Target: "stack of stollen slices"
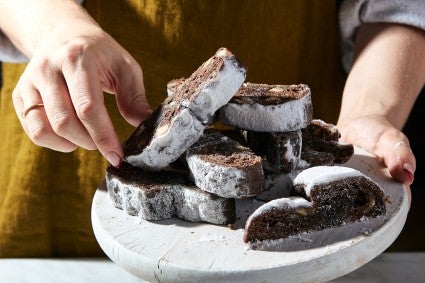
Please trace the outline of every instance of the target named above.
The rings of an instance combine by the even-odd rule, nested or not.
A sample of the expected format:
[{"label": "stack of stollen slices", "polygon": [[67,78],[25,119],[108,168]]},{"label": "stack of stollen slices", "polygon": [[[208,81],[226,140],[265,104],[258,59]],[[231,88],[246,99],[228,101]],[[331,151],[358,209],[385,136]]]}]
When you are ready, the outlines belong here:
[{"label": "stack of stollen slices", "polygon": [[[318,186],[320,190],[309,189],[310,195],[297,188],[294,178],[301,172],[320,167],[319,175],[327,176],[332,172],[339,172],[334,165],[345,163],[353,154],[353,146],[339,142],[339,133],[334,125],[313,118],[310,88],[306,85],[274,85],[245,83],[246,69],[227,48],[220,48],[214,55],[200,66],[190,77],[173,80],[167,84],[168,97],[133,133],[123,144],[125,161],[120,168],[108,167],[104,183],[115,206],[132,215],[151,221],[175,217],[194,222],[207,222],[220,225],[234,223],[238,216],[235,203],[240,199],[260,201],[264,206],[250,212],[251,216],[246,224],[244,241],[251,244],[253,248],[262,248],[261,242],[274,240],[310,229],[321,229],[326,226],[302,225],[299,216],[315,220],[328,216],[319,212],[326,198],[317,196],[324,186]],[[382,214],[383,194],[374,182],[354,169],[349,169],[355,171],[354,179],[348,174],[331,175],[331,193],[327,193],[329,202],[345,197],[345,204],[353,209],[347,212],[340,206],[333,213],[347,221],[356,221],[363,216],[375,217]],[[217,120],[231,127],[240,138],[235,139],[212,125]],[[372,188],[373,194],[366,194],[357,187],[367,184]],[[287,223],[299,227],[282,233]],[[341,225],[341,221],[333,221],[330,225]],[[273,226],[279,231],[266,230]],[[268,232],[272,239],[263,238]],[[277,221],[282,225],[271,225]],[[284,217],[298,220],[293,222]],[[274,220],[269,217],[271,210]]]},{"label": "stack of stollen slices", "polygon": [[288,237],[310,232],[343,225],[370,217],[377,217],[385,213],[385,197],[381,188],[373,181],[355,169],[333,165],[346,163],[354,153],[353,145],[339,142],[340,133],[335,126],[318,119],[312,119],[313,114],[311,92],[307,85],[275,85],[244,83],[236,95],[228,103],[219,110],[219,117],[222,122],[240,130],[250,148],[258,155],[262,157],[265,176],[265,190],[255,198],[266,202],[251,213],[245,225],[244,241],[253,249],[280,249],[280,244]]},{"label": "stack of stollen slices", "polygon": [[195,222],[203,221],[215,224],[226,224],[233,223],[235,219],[235,203],[233,198],[225,198],[200,189],[193,182],[189,182],[187,172],[176,172],[170,165],[177,160],[196,142],[203,136],[204,129],[217,110],[228,102],[238,90],[246,78],[246,69],[227,48],[220,48],[214,55],[205,62],[188,78],[180,81],[177,87],[173,88],[173,94],[165,99],[163,103],[143,122],[123,144],[125,159],[124,165],[119,168],[108,167],[106,173],[105,184],[115,206],[124,210],[130,215],[134,215],[146,220],[157,220],[176,217]]},{"label": "stack of stollen slices", "polygon": [[219,110],[219,117],[222,122],[241,131],[248,145],[257,155],[261,156],[265,173],[265,189],[263,194],[256,197],[261,200],[269,200],[289,195],[293,179],[300,170],[319,165],[329,165],[345,163],[353,154],[354,150],[353,145],[339,143],[339,133],[336,127],[321,120],[312,119],[313,115],[312,101],[310,88],[306,84],[292,85],[275,85],[244,83],[237,93],[229,102]]}]

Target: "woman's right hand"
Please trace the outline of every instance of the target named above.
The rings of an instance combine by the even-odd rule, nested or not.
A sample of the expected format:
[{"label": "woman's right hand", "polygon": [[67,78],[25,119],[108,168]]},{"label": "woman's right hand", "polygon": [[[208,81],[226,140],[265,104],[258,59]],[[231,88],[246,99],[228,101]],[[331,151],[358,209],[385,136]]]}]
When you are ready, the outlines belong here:
[{"label": "woman's right hand", "polygon": [[[118,107],[122,115],[130,124],[137,126],[151,111],[145,96],[142,69],[132,56],[110,36],[98,26],[83,8],[71,1],[50,1],[49,5],[58,5],[58,14],[67,13],[67,17],[56,23],[49,22],[47,18],[38,41],[35,34],[30,38],[18,38],[18,43],[30,60],[13,93],[14,106],[22,126],[29,137],[35,144],[59,151],[68,152],[80,147],[93,150],[97,148],[112,165],[119,166],[123,158],[121,145],[105,106],[103,92],[115,94]],[[35,16],[44,9],[35,10]],[[54,15],[49,14],[44,16],[54,18]],[[56,10],[45,9],[49,13]],[[46,6],[48,1],[42,1]],[[66,10],[67,5],[71,6]],[[43,15],[38,16],[43,19]]]}]

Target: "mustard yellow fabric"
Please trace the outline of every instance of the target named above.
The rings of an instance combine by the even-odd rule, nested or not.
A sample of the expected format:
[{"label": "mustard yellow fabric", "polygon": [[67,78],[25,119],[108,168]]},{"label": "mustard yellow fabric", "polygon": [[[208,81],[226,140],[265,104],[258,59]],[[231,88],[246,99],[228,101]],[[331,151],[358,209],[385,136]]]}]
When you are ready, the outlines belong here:
[{"label": "mustard yellow fabric", "polygon": [[[220,47],[228,47],[248,68],[247,81],[253,82],[286,84],[305,83],[311,87],[315,117],[334,123],[338,114],[341,90],[344,78],[339,59],[336,1],[288,0],[265,1],[251,0],[238,1],[228,0],[145,0],[108,1],[98,0],[86,0],[85,6],[95,19],[136,58],[143,68],[146,91],[152,105],[157,106],[166,95],[166,84],[169,80],[188,76]],[[11,99],[11,93],[26,65],[4,64],[3,69],[4,86],[1,91],[0,118],[0,257],[89,256],[102,254],[92,231],[90,216],[92,198],[104,175],[104,169],[107,164],[98,152],[81,150],[65,154],[35,146],[23,132],[16,116]],[[114,97],[107,94],[106,101],[122,141],[134,130],[122,120],[115,106]]]}]

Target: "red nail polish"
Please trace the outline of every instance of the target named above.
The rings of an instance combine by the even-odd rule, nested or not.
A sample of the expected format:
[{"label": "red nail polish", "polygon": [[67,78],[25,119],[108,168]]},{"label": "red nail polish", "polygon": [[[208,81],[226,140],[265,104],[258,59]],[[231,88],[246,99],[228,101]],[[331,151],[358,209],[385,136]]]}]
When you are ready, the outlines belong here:
[{"label": "red nail polish", "polygon": [[410,182],[412,183],[414,180],[414,175],[410,172],[407,170],[404,171],[408,174]]},{"label": "red nail polish", "polygon": [[407,163],[404,163],[403,166],[404,171],[408,174],[410,182],[413,182],[414,180],[414,176],[413,169],[411,165]]}]

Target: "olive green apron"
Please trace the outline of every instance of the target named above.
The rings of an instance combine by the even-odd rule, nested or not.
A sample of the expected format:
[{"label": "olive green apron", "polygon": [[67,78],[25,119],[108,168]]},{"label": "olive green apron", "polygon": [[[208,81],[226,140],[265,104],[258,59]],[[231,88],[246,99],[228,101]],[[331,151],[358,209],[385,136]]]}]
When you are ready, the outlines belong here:
[{"label": "olive green apron", "polygon": [[[86,0],[85,6],[98,23],[132,54],[141,65],[144,73],[146,92],[152,105],[157,106],[166,96],[166,84],[169,80],[188,76],[220,47],[228,47],[248,69],[247,78],[249,82],[284,84],[307,83],[312,91],[314,117],[335,123],[338,113],[344,75],[340,65],[339,44],[337,25],[336,1],[305,1],[211,0],[167,0],[128,0],[116,1]],[[26,65],[4,64],[0,108],[0,131],[2,139],[0,143],[0,257],[89,256],[102,254],[92,232],[90,213],[92,197],[103,177],[106,162],[98,152],[79,149],[71,153],[60,153],[36,146],[30,141],[21,128],[12,105],[11,93]],[[116,108],[113,95],[106,95],[106,101],[120,137],[123,141],[133,129],[124,122]]]}]

